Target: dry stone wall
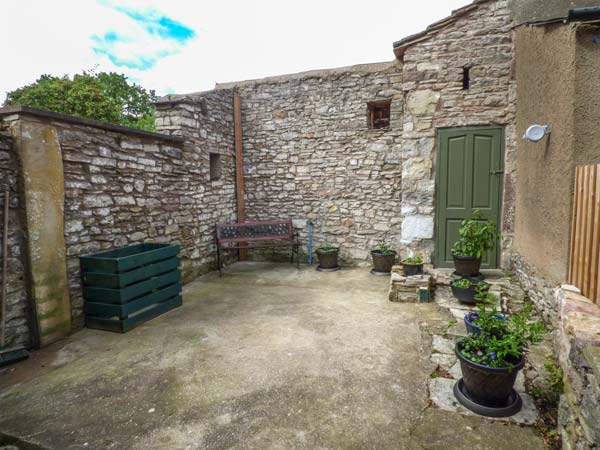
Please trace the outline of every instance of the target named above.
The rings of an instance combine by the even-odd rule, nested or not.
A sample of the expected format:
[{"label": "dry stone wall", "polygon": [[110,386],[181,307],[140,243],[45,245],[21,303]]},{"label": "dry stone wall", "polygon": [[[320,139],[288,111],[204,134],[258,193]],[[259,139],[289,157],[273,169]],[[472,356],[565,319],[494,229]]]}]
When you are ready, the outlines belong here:
[{"label": "dry stone wall", "polygon": [[[167,242],[180,244],[184,282],[211,269],[214,263],[214,238],[213,229],[216,222],[230,220],[235,217],[234,172],[231,156],[223,162],[222,178],[218,181],[209,181],[208,149],[214,140],[225,154],[233,144],[231,117],[220,110],[214,114],[219,121],[212,122],[202,130],[195,125],[202,138],[185,140],[179,137],[140,132],[104,124],[90,125],[77,119],[62,120],[46,114],[23,114],[4,117],[4,123],[14,126],[20,121],[39,121],[53,126],[57,131],[64,166],[64,226],[69,290],[73,325],[77,328],[83,325],[83,302],[81,292],[79,257],[99,251],[144,242]],[[229,108],[229,99],[219,96],[223,101],[223,108]]]},{"label": "dry stone wall", "polygon": [[[18,181],[17,162],[12,138],[9,131],[0,123],[0,218],[0,261],[7,256],[7,282],[5,343],[7,347],[20,345],[29,346],[32,336],[30,328],[31,324],[31,311],[27,293],[24,245],[25,234],[22,219],[22,211],[21,200],[18,194]],[[8,250],[7,255],[2,254],[4,232],[3,228],[4,218],[4,193],[7,187],[10,193],[8,240],[7,239]],[[3,275],[0,271],[0,286],[2,282]]]},{"label": "dry stone wall", "polygon": [[[402,216],[406,217],[402,229],[402,241],[417,250],[430,255],[433,251],[436,131],[441,128],[496,124],[505,126],[505,163],[502,229],[503,239],[503,266],[508,264],[514,222],[515,146],[516,141],[515,120],[515,82],[512,75],[513,45],[511,19],[507,0],[484,2],[466,15],[457,18],[431,36],[407,48],[404,53],[403,80],[400,89],[405,93],[406,105],[403,121],[402,160]],[[470,88],[463,91],[463,70],[470,66]]]},{"label": "dry stone wall", "polygon": [[[396,62],[305,73],[218,86],[237,89],[241,98],[246,210],[248,220],[259,220],[292,218],[303,242],[307,242],[307,221],[314,222],[314,244],[341,246],[340,256],[344,261],[363,262],[367,260],[371,249],[381,239],[399,244],[401,216],[400,197],[401,177],[401,151],[400,144],[403,104],[401,92],[396,89],[401,68]],[[368,101],[391,100],[391,124],[387,129],[368,129]]]},{"label": "dry stone wall", "polygon": [[[189,185],[191,189],[182,201],[182,207],[189,210],[197,239],[196,246],[191,257],[200,261],[203,268],[214,268],[215,256],[215,224],[237,221],[237,212],[235,182],[235,161],[233,107],[233,91],[210,91],[201,93],[179,96],[168,96],[161,99],[157,106],[156,119],[157,132],[183,139],[186,152],[188,169],[190,173]],[[219,155],[219,179],[210,179],[210,154]],[[226,260],[238,256],[230,253],[225,256]],[[198,275],[199,271],[194,271],[192,275]]]}]

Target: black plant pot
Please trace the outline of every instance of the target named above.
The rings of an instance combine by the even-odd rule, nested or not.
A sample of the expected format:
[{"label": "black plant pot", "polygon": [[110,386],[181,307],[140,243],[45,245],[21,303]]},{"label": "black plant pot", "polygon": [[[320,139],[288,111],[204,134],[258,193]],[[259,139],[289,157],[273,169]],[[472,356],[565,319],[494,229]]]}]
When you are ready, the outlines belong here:
[{"label": "black plant pot", "polygon": [[396,254],[395,250],[393,254],[385,255],[374,249],[371,253],[373,261],[373,271],[378,273],[382,273],[389,274],[396,260]]},{"label": "black plant pot", "polygon": [[[470,312],[465,315],[464,320],[466,328],[468,334],[477,337],[481,334],[481,328],[477,325],[477,321],[479,317],[477,312]],[[500,314],[496,314],[495,317],[500,320],[507,320],[506,316]]]},{"label": "black plant pot", "polygon": [[474,277],[478,275],[480,270],[481,264],[481,258],[470,257],[470,256],[453,255],[453,259],[456,273],[462,277]]},{"label": "black plant pot", "polygon": [[451,284],[451,289],[454,296],[462,303],[466,304],[473,305],[477,303],[475,297],[477,293],[477,285],[480,283],[486,284],[489,290],[489,284],[482,282],[475,278],[466,278],[471,281],[472,285],[468,288],[460,288],[453,285],[455,284]]},{"label": "black plant pot", "polygon": [[339,268],[338,261],[339,249],[334,252],[319,252],[317,249],[317,255],[319,263],[319,269],[331,270]]},{"label": "black plant pot", "polygon": [[460,362],[464,385],[467,394],[470,400],[480,405],[490,408],[502,408],[509,404],[511,396],[514,395],[513,386],[519,371],[523,368],[525,361],[524,357],[514,363],[513,367],[498,368],[494,368],[472,362],[463,356],[460,351],[460,342],[455,345],[455,353]]},{"label": "black plant pot", "polygon": [[417,265],[402,263],[403,271],[404,275],[407,276],[411,276],[423,274],[423,269],[424,265],[422,264],[415,264]]},{"label": "black plant pot", "polygon": [[451,284],[451,289],[454,296],[456,298],[462,303],[470,305],[476,304],[475,296],[476,292],[472,287],[466,288],[460,288],[453,285],[455,284]]}]

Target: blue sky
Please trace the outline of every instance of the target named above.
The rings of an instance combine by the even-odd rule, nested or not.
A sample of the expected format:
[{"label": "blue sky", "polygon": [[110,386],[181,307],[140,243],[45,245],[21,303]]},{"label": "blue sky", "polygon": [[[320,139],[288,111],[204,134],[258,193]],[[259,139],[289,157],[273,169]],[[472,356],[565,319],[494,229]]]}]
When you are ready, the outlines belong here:
[{"label": "blue sky", "polygon": [[[10,69],[0,75],[0,101],[4,99],[5,92],[33,82],[42,74],[69,75],[92,69],[124,73],[133,81],[160,94],[177,92],[182,93],[211,89],[216,82],[234,81],[308,70],[393,60],[392,42],[418,31],[472,0],[420,0],[416,2],[381,0],[375,4],[342,0],[305,0],[298,2],[275,0],[224,0],[202,1],[178,0],[2,0],[3,12],[0,16],[0,39],[7,44],[3,48],[3,62],[10,62]],[[26,23],[27,33],[22,32]]]}]

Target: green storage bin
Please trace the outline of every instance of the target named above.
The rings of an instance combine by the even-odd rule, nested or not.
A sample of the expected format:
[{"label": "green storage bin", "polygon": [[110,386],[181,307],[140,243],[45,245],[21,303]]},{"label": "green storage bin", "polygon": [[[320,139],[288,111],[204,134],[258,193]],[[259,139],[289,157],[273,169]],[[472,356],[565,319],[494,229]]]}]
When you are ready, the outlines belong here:
[{"label": "green storage bin", "polygon": [[80,258],[82,285],[86,326],[110,331],[125,332],[140,324],[165,312],[181,305],[181,274],[179,270],[180,260],[178,256],[180,247],[175,244],[144,243],[85,256]]}]

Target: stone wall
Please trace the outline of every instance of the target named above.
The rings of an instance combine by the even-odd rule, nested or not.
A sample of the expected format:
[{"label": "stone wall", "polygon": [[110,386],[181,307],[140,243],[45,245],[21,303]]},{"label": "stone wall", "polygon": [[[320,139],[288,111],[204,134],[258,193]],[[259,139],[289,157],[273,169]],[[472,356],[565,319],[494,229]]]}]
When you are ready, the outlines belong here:
[{"label": "stone wall", "polygon": [[578,450],[597,449],[600,442],[600,343],[598,339],[600,332],[600,307],[591,303],[588,299],[582,296],[577,288],[565,285],[555,290],[554,297],[559,310],[560,325],[557,331],[557,347],[560,365],[564,374],[564,393],[560,398],[558,430],[561,436],[564,450]]},{"label": "stone wall", "polygon": [[[0,123],[0,251],[0,260],[7,256],[8,275],[7,273],[6,324],[5,336],[7,347],[20,345],[27,346],[31,343],[32,335],[30,328],[31,324],[31,310],[27,295],[24,241],[25,235],[22,219],[22,207],[18,192],[18,181],[17,162],[12,137],[9,131]],[[2,255],[4,228],[4,192],[8,188],[10,192],[8,246],[8,251],[7,255]],[[0,272],[0,286],[2,281],[2,272]]]},{"label": "stone wall", "polygon": [[[483,2],[466,14],[450,18],[445,26],[441,26],[429,35],[418,39],[403,50],[403,83],[395,87],[402,90],[406,98],[406,106],[403,119],[402,162],[402,216],[411,218],[403,221],[402,240],[424,253],[432,253],[434,228],[436,133],[440,128],[498,124],[505,127],[505,163],[502,224],[503,248],[501,263],[503,267],[508,266],[514,223],[515,148],[516,142],[515,117],[516,85],[513,75],[513,53],[512,24],[507,0]],[[463,90],[463,67],[470,67],[470,89]]]},{"label": "stone wall", "polygon": [[[83,325],[79,257],[99,251],[144,242],[178,242],[180,246],[184,282],[211,269],[214,262],[214,223],[235,219],[234,172],[231,159],[232,127],[228,116],[219,110],[215,116],[220,122],[212,121],[204,128],[195,125],[199,138],[185,139],[152,133],[148,133],[29,109],[27,112],[4,116],[4,122],[13,128],[22,123],[43,123],[56,129],[64,168],[64,229],[69,289],[73,326],[77,328]],[[221,181],[209,181],[208,154],[209,142],[214,142],[230,156],[224,160]],[[229,106],[228,98],[223,100],[224,109]]]},{"label": "stone wall", "polygon": [[[346,262],[365,262],[377,241],[383,239],[398,245],[402,217],[400,200],[401,172],[400,142],[403,104],[402,93],[393,86],[399,86],[400,66],[396,63],[384,63],[312,72],[216,86],[220,89],[236,87],[240,95],[242,116],[246,211],[248,220],[293,219],[303,242],[307,242],[307,220],[314,223],[313,245],[333,245],[341,247],[340,256]],[[389,129],[368,129],[368,101],[391,100],[391,121]]]},{"label": "stone wall", "polygon": [[[166,96],[157,104],[156,121],[157,131],[163,134],[182,139],[184,143],[187,170],[190,176],[183,189],[189,189],[187,195],[183,196],[180,207],[189,215],[192,232],[194,236],[195,247],[189,257],[196,261],[194,265],[202,269],[189,272],[188,280],[215,267],[215,224],[237,221],[237,213],[235,183],[235,162],[233,108],[233,93],[229,91],[211,91],[185,96]],[[209,166],[210,154],[218,154],[220,161],[220,177],[216,180],[211,180]],[[234,254],[229,252],[225,260],[238,257]]]}]

